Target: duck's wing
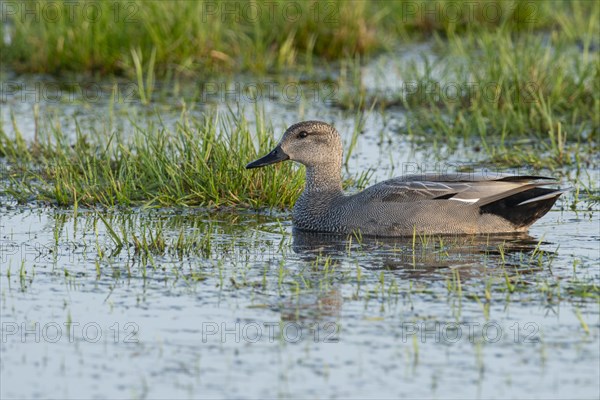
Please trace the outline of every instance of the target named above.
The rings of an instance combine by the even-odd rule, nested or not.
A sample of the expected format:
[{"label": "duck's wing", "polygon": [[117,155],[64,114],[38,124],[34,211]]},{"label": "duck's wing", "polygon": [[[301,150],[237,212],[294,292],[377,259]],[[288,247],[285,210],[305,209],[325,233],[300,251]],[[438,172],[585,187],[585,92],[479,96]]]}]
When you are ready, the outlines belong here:
[{"label": "duck's wing", "polygon": [[439,182],[443,183],[454,182],[490,182],[495,181],[510,182],[555,181],[554,178],[532,175],[515,175],[503,173],[496,173],[492,172],[484,173],[460,172],[455,173],[448,173],[444,174],[430,173],[416,174],[406,175],[390,179],[410,182],[419,181]]},{"label": "duck's wing", "polygon": [[395,178],[378,183],[364,190],[360,195],[368,197],[370,201],[393,202],[410,202],[422,200],[441,200],[451,198],[469,189],[469,184],[452,182],[445,183],[426,181],[405,181],[400,178]]},{"label": "duck's wing", "polygon": [[[369,197],[372,201],[391,202],[407,202],[423,200],[442,200],[462,202],[468,204],[475,204],[480,207],[525,191],[554,182],[552,178],[536,176],[493,175],[493,176],[469,174],[456,174],[450,175],[426,174],[404,176],[384,181],[366,189],[362,194]],[[548,195],[555,192],[550,189],[544,189],[543,193],[535,191],[530,194],[543,195]],[[536,196],[524,200],[530,200]]]}]

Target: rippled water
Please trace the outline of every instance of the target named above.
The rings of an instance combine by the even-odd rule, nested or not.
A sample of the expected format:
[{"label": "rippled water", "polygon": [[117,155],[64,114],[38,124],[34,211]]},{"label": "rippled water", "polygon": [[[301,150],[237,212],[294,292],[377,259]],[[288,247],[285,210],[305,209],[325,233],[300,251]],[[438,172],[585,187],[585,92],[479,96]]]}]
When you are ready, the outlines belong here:
[{"label": "rippled water", "polygon": [[[389,398],[598,398],[600,391],[600,315],[597,297],[600,274],[600,220],[597,203],[580,201],[572,211],[573,194],[567,195],[525,235],[482,237],[422,237],[388,240],[303,234],[292,230],[289,213],[239,211],[216,213],[200,209],[175,209],[110,211],[59,209],[36,204],[18,205],[3,197],[0,210],[0,313],[2,329],[0,368],[2,398],[62,397],[67,398],[212,398],[216,397]],[[457,167],[464,161],[479,161],[470,144],[432,152],[395,133],[407,117],[399,110],[365,113],[363,131],[348,165],[349,174],[372,168],[372,182],[403,173]],[[277,130],[299,119],[319,118],[335,122],[348,146],[356,114],[317,104],[286,104],[269,100],[263,104]],[[41,116],[55,115],[67,131],[74,126],[73,116],[99,132],[107,120],[108,103],[70,103],[41,104]],[[24,137],[32,139],[35,125],[32,103],[12,97],[2,109],[2,129],[12,132],[11,111]],[[153,109],[129,106],[116,111],[113,128],[127,131],[127,117],[155,119]],[[181,107],[162,103],[160,111],[165,121],[176,121]],[[588,171],[587,184],[597,189],[598,169]],[[240,111],[252,118],[252,104],[245,104]],[[200,116],[207,108],[202,104],[192,111]]]},{"label": "rippled water", "polygon": [[[464,237],[424,240],[360,240],[293,232],[287,215],[213,214],[172,210],[134,211],[129,214],[103,214],[82,210],[76,219],[63,209],[6,207],[2,208],[2,397],[261,397],[266,396],[303,397],[507,397],[531,393],[533,397],[595,397],[597,392],[599,324],[598,303],[571,298],[567,293],[575,279],[598,281],[598,216],[559,211],[548,214],[527,236],[482,238]],[[134,241],[152,237],[164,239],[165,247],[155,246],[150,259],[135,251]],[[175,249],[182,231],[190,247],[179,255]],[[506,289],[505,278],[519,280],[521,288],[510,294]],[[106,222],[123,241],[121,248],[107,231]],[[589,328],[586,334],[577,318],[578,312]],[[543,236],[539,257],[532,253]],[[492,293],[489,302],[485,298],[486,284]]]}]

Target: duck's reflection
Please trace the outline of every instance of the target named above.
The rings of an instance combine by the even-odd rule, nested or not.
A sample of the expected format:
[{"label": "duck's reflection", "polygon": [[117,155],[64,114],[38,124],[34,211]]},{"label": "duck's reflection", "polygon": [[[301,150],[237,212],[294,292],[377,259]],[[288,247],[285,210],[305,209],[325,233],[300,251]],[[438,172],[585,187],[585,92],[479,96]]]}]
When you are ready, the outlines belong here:
[{"label": "duck's reflection", "polygon": [[505,264],[510,261],[510,255],[534,252],[541,242],[526,233],[519,233],[503,235],[445,235],[381,238],[317,233],[293,230],[293,250],[303,258],[309,260],[324,256],[345,257],[360,261],[368,261],[363,267],[369,269],[377,269],[381,268],[414,270],[415,269],[449,267],[465,265],[489,265],[488,261],[493,263],[499,256]]},{"label": "duck's reflection", "polygon": [[[541,270],[532,257],[539,249],[540,241],[527,234],[494,235],[482,236],[424,236],[385,238],[359,237],[352,235],[342,235],[326,234],[293,230],[293,250],[309,265],[311,270],[303,274],[308,286],[318,288],[323,286],[323,277],[330,269],[348,270],[348,266],[354,264],[361,270],[375,270],[390,271],[396,278],[404,280],[419,280],[428,284],[433,281],[446,279],[451,275],[453,270],[459,268],[461,281],[465,282],[471,279],[482,278],[490,273],[514,273],[516,267],[520,274],[531,273]],[[294,321],[303,325],[311,325],[335,321],[340,322],[344,297],[341,290],[341,280],[331,279],[327,290],[304,290],[301,295],[294,296],[279,302],[279,310],[283,321]],[[371,282],[377,278],[371,273]]]}]

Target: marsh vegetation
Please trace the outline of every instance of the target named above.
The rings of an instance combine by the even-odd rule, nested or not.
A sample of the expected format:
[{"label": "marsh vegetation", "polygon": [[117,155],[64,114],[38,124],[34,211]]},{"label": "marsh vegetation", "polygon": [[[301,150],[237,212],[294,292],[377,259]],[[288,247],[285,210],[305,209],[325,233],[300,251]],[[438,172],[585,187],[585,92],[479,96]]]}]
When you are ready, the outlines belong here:
[{"label": "marsh vegetation", "polygon": [[[442,397],[451,392],[466,398],[539,396],[597,398],[600,330],[599,213],[600,3],[593,1],[473,1],[435,2],[391,1],[272,2],[132,1],[103,2],[2,2],[0,133],[0,308],[2,335],[1,397],[306,397]],[[406,172],[492,171],[553,175],[572,188],[527,235],[466,237],[416,235],[394,240],[302,234],[292,229],[289,209],[302,189],[304,170],[289,163],[250,172],[242,167],[271,148],[289,124],[304,119],[320,119],[334,124],[342,134],[345,148],[344,185],[348,191]]]}]

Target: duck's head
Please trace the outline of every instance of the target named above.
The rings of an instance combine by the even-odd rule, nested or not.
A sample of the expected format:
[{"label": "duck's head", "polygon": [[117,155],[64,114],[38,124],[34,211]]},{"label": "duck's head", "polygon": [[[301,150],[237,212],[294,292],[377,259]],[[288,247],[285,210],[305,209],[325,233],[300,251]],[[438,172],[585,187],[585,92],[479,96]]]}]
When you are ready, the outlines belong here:
[{"label": "duck's head", "polygon": [[287,160],[293,160],[310,167],[314,166],[330,164],[341,165],[342,157],[342,145],[339,133],[334,127],[324,122],[318,121],[305,121],[290,126],[286,131],[277,146],[268,154],[250,163],[245,167],[248,169],[255,168],[264,166]]}]

